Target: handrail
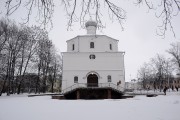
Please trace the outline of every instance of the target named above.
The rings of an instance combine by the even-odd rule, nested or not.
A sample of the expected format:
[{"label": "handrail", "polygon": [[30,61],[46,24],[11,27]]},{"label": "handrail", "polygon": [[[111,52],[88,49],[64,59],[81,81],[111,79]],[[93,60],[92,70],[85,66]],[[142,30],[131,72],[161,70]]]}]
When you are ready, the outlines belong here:
[{"label": "handrail", "polygon": [[115,85],[117,84],[111,83],[97,83],[99,84],[93,83],[87,83],[89,84],[85,83],[78,83],[74,84],[71,86],[61,91],[62,94],[64,94],[68,92],[72,91],[78,88],[111,88],[120,92],[123,92],[124,91],[124,87],[120,86]]}]

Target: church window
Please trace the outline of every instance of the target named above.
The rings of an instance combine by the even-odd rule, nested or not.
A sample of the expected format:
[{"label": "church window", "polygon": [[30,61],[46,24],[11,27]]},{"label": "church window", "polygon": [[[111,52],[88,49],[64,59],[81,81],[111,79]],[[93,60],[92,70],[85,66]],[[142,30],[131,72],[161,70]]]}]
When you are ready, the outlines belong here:
[{"label": "church window", "polygon": [[73,43],[72,45],[72,50],[76,49],[75,48],[75,45]]},{"label": "church window", "polygon": [[90,48],[94,48],[94,42],[90,42]]},{"label": "church window", "polygon": [[95,59],[96,56],[93,54],[92,54],[88,57],[91,59]]},{"label": "church window", "polygon": [[109,75],[107,76],[108,82],[111,82],[111,76]]},{"label": "church window", "polygon": [[75,76],[74,79],[74,83],[78,83],[78,76]]},{"label": "church window", "polygon": [[110,50],[112,50],[112,44],[109,44]]}]

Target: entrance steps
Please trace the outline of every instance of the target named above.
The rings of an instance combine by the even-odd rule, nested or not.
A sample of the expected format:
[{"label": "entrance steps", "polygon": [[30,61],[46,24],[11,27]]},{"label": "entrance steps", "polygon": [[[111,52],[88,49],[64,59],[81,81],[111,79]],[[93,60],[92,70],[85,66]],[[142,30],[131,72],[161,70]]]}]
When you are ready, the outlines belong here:
[{"label": "entrance steps", "polygon": [[112,83],[100,83],[95,85],[97,86],[90,85],[92,86],[90,86],[86,84],[82,84],[78,83],[79,84],[75,84],[69,87],[64,90],[63,90],[61,94],[64,95],[65,100],[66,99],[118,99],[122,98],[123,94],[124,94],[123,90],[124,90],[123,88]]}]

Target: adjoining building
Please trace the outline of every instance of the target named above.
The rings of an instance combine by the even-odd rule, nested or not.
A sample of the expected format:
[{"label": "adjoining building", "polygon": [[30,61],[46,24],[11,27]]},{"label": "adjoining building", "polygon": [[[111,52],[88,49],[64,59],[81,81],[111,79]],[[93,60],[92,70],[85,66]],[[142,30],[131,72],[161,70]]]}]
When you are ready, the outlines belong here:
[{"label": "adjoining building", "polygon": [[73,99],[80,99],[103,98],[119,98],[123,94],[125,83],[125,75],[124,60],[124,56],[125,52],[118,51],[118,43],[119,41],[108,36],[104,35],[97,35],[96,32],[97,27],[97,23],[93,21],[89,21],[85,24],[87,31],[87,35],[77,36],[67,41],[67,52],[63,52],[63,62],[62,85],[62,92],[66,98]]}]

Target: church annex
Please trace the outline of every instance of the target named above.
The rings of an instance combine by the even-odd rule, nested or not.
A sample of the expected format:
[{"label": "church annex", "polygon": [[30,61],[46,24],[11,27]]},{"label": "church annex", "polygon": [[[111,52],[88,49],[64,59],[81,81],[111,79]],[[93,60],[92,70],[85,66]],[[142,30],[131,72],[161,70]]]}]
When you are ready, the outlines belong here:
[{"label": "church annex", "polygon": [[87,35],[78,36],[67,41],[67,52],[63,52],[63,63],[62,86],[62,92],[65,98],[70,99],[104,99],[119,98],[123,94],[125,83],[125,79],[124,56],[124,52],[118,51],[118,40],[112,38],[105,35],[96,35],[97,23],[93,21],[89,21],[85,24],[87,31]]}]

